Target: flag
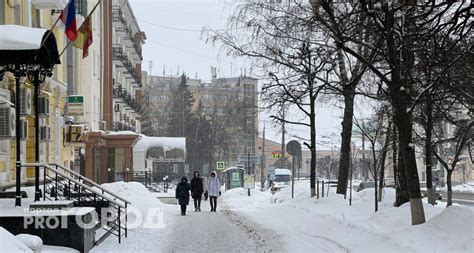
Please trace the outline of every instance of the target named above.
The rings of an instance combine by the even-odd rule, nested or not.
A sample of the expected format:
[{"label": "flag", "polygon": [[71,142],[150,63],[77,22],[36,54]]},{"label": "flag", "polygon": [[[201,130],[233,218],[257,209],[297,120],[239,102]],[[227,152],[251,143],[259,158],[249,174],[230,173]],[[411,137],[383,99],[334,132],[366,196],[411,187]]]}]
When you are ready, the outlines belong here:
[{"label": "flag", "polygon": [[88,50],[89,46],[93,43],[92,24],[91,15],[89,15],[84,21],[78,30],[77,34],[77,38],[72,45],[83,50],[83,58],[87,57],[88,55]]},{"label": "flag", "polygon": [[76,20],[75,15],[76,11],[75,10],[75,5],[74,0],[70,0],[66,7],[62,10],[60,15],[59,17],[62,22],[65,26],[65,33],[67,38],[72,41],[76,40],[77,36]]}]

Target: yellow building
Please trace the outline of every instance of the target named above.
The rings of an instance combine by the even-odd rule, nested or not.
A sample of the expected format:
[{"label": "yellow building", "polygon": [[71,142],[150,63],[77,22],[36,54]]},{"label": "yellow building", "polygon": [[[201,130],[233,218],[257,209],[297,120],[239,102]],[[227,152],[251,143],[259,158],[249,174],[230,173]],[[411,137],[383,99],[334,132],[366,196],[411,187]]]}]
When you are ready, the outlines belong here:
[{"label": "yellow building", "polygon": [[[39,120],[40,124],[40,162],[58,163],[69,167],[74,158],[74,146],[63,141],[63,119],[68,89],[67,82],[67,56],[67,52],[60,57],[62,64],[56,65],[53,70],[53,76],[47,78],[40,86],[41,102],[44,106]],[[58,13],[53,14],[52,10],[59,10],[65,7],[68,1],[8,0],[0,0],[0,25],[14,25],[50,29],[58,17]],[[22,130],[21,158],[22,162],[35,162],[35,127],[33,99],[32,100],[33,86],[29,78],[25,77],[21,79],[21,101],[24,108],[31,108],[22,113],[22,126],[27,126],[28,131]],[[0,142],[0,189],[5,189],[15,185],[15,138],[1,137]],[[4,77],[0,84],[0,104],[11,102],[15,89],[15,79],[12,73],[6,72]],[[53,30],[56,39],[59,52],[67,45],[63,26],[56,26]],[[23,184],[34,184],[34,168],[22,169],[21,178]]]}]

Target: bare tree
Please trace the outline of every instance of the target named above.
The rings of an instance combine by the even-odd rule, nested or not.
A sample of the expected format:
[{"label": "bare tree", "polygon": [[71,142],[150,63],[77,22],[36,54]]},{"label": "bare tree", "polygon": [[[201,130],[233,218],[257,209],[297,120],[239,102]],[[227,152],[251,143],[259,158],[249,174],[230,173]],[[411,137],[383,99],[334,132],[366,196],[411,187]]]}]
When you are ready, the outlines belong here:
[{"label": "bare tree", "polygon": [[437,159],[442,165],[447,172],[447,206],[452,206],[452,185],[451,178],[452,174],[456,168],[457,163],[460,161],[462,153],[466,151],[468,144],[472,144],[474,137],[474,122],[471,118],[470,120],[460,120],[456,126],[456,129],[453,136],[436,142],[435,145],[440,147],[442,149],[447,145],[452,151],[452,155],[440,155],[436,150],[436,148],[433,148],[434,152],[433,152]]},{"label": "bare tree", "polygon": [[[333,53],[328,51],[327,47],[308,41],[312,38],[318,37],[322,39],[311,22],[307,22],[312,15],[306,5],[302,5],[297,1],[277,4],[258,1],[254,2],[250,1],[239,5],[235,14],[231,19],[230,30],[222,32],[211,31],[210,40],[221,43],[229,54],[252,58],[256,66],[268,73],[266,77],[267,81],[264,85],[261,92],[262,99],[266,104],[266,109],[272,113],[272,118],[280,122],[308,127],[310,131],[310,142],[303,143],[311,150],[311,178],[310,182],[311,196],[316,196],[315,184],[316,174],[316,99],[330,80],[329,76],[334,72]],[[283,104],[289,104],[291,109],[298,111],[302,114],[304,118],[294,120],[290,117],[282,117],[277,113]]]}]

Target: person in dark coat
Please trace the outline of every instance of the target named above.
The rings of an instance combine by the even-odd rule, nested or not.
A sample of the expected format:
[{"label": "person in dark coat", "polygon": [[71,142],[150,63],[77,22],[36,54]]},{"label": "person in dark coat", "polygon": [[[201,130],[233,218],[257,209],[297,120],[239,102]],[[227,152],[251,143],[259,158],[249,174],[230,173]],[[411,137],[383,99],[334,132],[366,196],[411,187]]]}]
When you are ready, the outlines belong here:
[{"label": "person in dark coat", "polygon": [[195,212],[201,211],[201,207],[200,209],[201,203],[201,199],[203,192],[203,181],[201,177],[200,178],[200,173],[197,171],[195,171],[193,175],[193,179],[191,181],[191,190],[194,201]]},{"label": "person in dark coat", "polygon": [[191,188],[186,177],[182,177],[181,182],[177,185],[176,192],[176,199],[178,199],[179,204],[181,207],[181,214],[182,216],[186,215],[186,208],[189,203],[190,193]]}]

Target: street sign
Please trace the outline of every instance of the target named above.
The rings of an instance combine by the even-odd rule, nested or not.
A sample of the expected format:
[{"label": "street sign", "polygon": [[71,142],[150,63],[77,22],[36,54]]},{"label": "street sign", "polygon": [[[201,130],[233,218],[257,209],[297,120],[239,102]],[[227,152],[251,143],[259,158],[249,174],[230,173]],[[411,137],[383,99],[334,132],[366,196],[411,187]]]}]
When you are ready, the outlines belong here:
[{"label": "street sign", "polygon": [[286,147],[286,150],[290,155],[295,156],[300,156],[301,152],[301,147],[300,143],[294,140],[293,140],[289,142]]},{"label": "street sign", "polygon": [[282,156],[281,152],[279,151],[273,151],[272,154],[272,158],[277,159],[281,158]]},{"label": "street sign", "polygon": [[84,113],[84,97],[81,95],[70,95],[68,98],[68,115],[75,116],[82,116]]},{"label": "street sign", "polygon": [[224,171],[225,169],[225,161],[217,161],[217,166],[216,166],[218,171]]},{"label": "street sign", "polygon": [[276,177],[275,173],[275,170],[276,168],[272,166],[270,167],[269,168],[269,179],[273,181],[273,179],[274,181]]},{"label": "street sign", "polygon": [[255,187],[255,179],[254,175],[250,175],[246,174],[245,176],[244,174],[244,188],[247,189],[254,189]]},{"label": "street sign", "polygon": [[245,156],[240,156],[239,158],[239,162],[246,163],[250,160],[250,162],[252,162],[256,163],[260,161],[260,156],[247,156],[243,155]]}]

